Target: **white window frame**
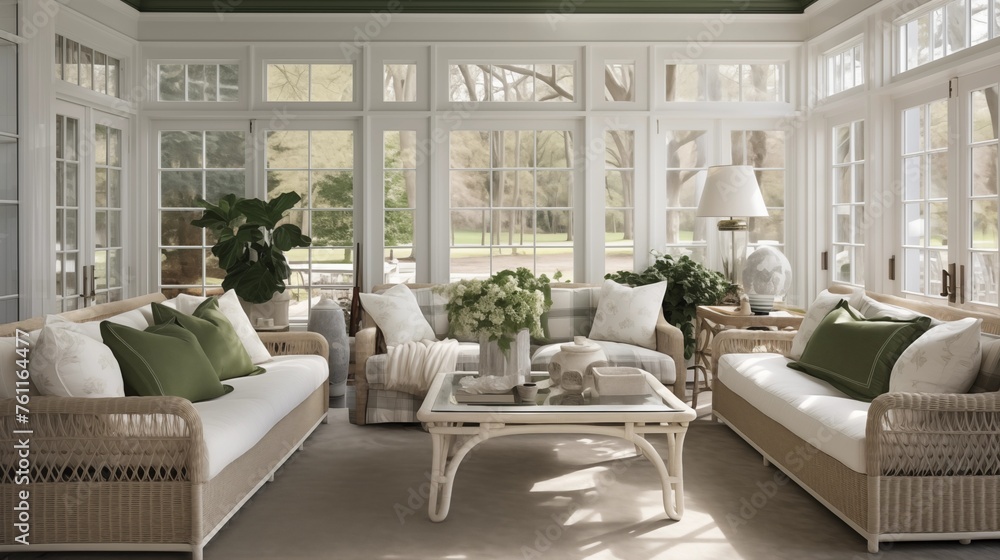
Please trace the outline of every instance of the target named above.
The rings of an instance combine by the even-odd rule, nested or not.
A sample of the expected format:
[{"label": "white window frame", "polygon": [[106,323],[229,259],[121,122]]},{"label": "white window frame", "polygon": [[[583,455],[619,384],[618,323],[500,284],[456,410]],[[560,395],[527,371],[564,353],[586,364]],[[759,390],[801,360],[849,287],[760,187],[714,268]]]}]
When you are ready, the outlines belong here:
[{"label": "white window frame", "polygon": [[[367,85],[369,95],[364,96],[365,108],[373,110],[410,111],[425,111],[430,109],[432,68],[430,62],[430,48],[422,45],[406,46],[384,45],[373,45],[368,49],[367,58],[370,69]],[[416,64],[416,102],[394,102],[384,101],[384,64]]]},{"label": "white window frame", "polygon": [[[434,249],[431,262],[431,278],[446,282],[450,275],[450,186],[449,135],[453,130],[567,130],[573,134],[573,166],[571,170],[574,183],[572,192],[573,230],[573,282],[597,281],[596,278],[603,278],[603,272],[597,277],[587,274],[595,268],[593,254],[595,250],[592,231],[588,233],[585,222],[591,215],[591,209],[598,205],[603,208],[603,187],[597,192],[585,186],[585,130],[584,121],[578,118],[556,119],[533,119],[529,117],[516,119],[478,118],[474,116],[463,120],[459,120],[437,117],[434,124],[432,142],[436,142],[440,131],[444,132],[442,148],[433,151],[433,176],[438,177],[441,188],[432,190],[431,229],[431,245]],[[603,238],[599,250],[603,252]]]},{"label": "white window frame", "polygon": [[[453,110],[464,113],[479,111],[531,111],[537,114],[576,111],[583,110],[588,93],[586,84],[587,76],[582,47],[545,45],[529,46],[508,43],[490,47],[479,44],[456,46],[450,45],[438,48],[435,60],[437,67],[434,77],[434,83],[437,87],[434,106],[441,111]],[[572,64],[574,68],[574,99],[570,102],[558,102],[530,101],[519,102],[497,101],[450,101],[448,87],[450,66],[454,64]]]},{"label": "white window frame", "polygon": [[[154,44],[145,48],[143,63],[146,73],[141,98],[141,109],[154,118],[166,115],[183,115],[187,112],[210,112],[213,119],[220,117],[224,119],[234,111],[250,109],[251,105],[250,85],[252,72],[248,57],[248,48],[240,45],[229,45],[223,46],[213,43]],[[162,64],[235,64],[239,66],[238,89],[238,99],[234,101],[159,101],[158,66]]]},{"label": "white window frame", "polygon": [[[593,79],[587,81],[586,88],[590,102],[588,106],[592,109],[620,111],[649,109],[650,57],[650,49],[646,47],[626,47],[598,45],[588,48],[587,56],[589,60],[589,74]],[[612,101],[605,98],[605,66],[612,63],[634,63],[633,94],[633,101]]]},{"label": "white window frame", "polygon": [[[862,34],[825,51],[818,62],[818,75],[820,86],[821,98],[836,98],[840,96],[848,96],[864,89],[868,81],[869,72],[868,63],[868,53],[865,47],[864,35]],[[831,92],[829,65],[832,56],[841,56],[848,51],[853,51],[854,48],[859,48],[861,52],[862,69],[861,74],[861,81],[850,88],[844,88],[837,92]]]},{"label": "white window frame", "polygon": [[[352,48],[345,50],[340,47],[342,43],[310,43],[291,46],[272,46],[254,47],[252,54],[253,64],[255,70],[254,83],[250,87],[250,102],[254,109],[283,112],[294,111],[302,111],[302,117],[312,111],[358,111],[362,109],[366,68],[358,50]],[[288,102],[267,100],[267,64],[349,64],[353,66],[353,85],[352,101],[336,102],[314,101],[300,101]]]},{"label": "white window frame", "polygon": [[[162,233],[162,225],[160,221],[161,203],[161,196],[159,180],[160,160],[159,139],[160,133],[166,131],[241,131],[246,133],[246,154],[245,173],[246,183],[244,196],[257,196],[256,174],[250,169],[254,162],[254,141],[251,137],[246,120],[228,118],[230,119],[197,119],[167,119],[150,121],[146,135],[147,153],[147,185],[148,205],[147,223],[152,225],[146,249],[151,257],[147,259],[147,271],[151,290],[159,291],[162,285],[160,257],[160,249]],[[212,247],[204,245],[209,253]]]}]

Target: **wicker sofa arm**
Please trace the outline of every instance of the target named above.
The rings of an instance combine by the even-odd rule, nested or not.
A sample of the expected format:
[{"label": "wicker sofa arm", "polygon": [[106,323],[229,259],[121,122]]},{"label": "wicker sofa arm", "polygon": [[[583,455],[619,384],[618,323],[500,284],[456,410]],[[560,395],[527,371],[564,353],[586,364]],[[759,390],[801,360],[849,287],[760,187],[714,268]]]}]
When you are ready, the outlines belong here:
[{"label": "wicker sofa arm", "polygon": [[790,351],[795,331],[777,331],[763,330],[731,329],[722,331],[714,336],[712,344],[712,371],[718,372],[718,360],[723,354],[736,353],[766,352],[782,354],[787,356]]},{"label": "wicker sofa arm", "polygon": [[676,376],[673,391],[682,401],[686,395],[686,362],[684,356],[684,336],[681,330],[675,326],[667,322],[661,312],[656,325],[656,350],[671,357],[675,365]]},{"label": "wicker sofa arm", "polygon": [[318,333],[310,332],[260,332],[258,336],[272,356],[279,355],[317,355],[329,359],[329,344],[325,338]]},{"label": "wicker sofa arm", "polygon": [[866,447],[867,471],[870,475],[893,476],[1000,476],[1000,393],[964,394],[887,393],[876,397],[869,409],[866,428]]},{"label": "wicker sofa arm", "polygon": [[[32,466],[30,480],[32,484],[74,481],[85,482],[112,482],[179,481],[202,482],[207,478],[208,460],[201,419],[190,401],[179,397],[139,397],[83,398],[35,396],[26,404],[28,423],[15,423],[16,414],[25,414],[23,409],[17,410],[15,399],[0,399],[0,424],[4,433],[0,436],[0,464],[18,465],[16,447],[21,438],[27,438]],[[0,475],[5,484],[12,473],[8,471]],[[26,435],[13,433],[27,428],[33,432]]]}]

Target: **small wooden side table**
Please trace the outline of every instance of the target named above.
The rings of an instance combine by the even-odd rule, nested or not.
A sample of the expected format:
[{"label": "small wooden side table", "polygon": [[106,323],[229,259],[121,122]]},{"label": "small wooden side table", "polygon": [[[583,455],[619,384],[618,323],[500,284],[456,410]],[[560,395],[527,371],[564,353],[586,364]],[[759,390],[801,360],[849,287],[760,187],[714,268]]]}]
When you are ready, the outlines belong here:
[{"label": "small wooden side table", "polygon": [[704,377],[705,389],[711,391],[715,373],[711,371],[711,346],[714,335],[726,329],[745,329],[749,328],[770,329],[797,329],[803,318],[801,314],[784,310],[776,310],[767,315],[739,315],[737,308],[730,306],[698,306],[696,314],[696,346],[694,360],[694,383],[691,407],[696,408],[699,393],[702,388],[699,378],[699,370]]}]

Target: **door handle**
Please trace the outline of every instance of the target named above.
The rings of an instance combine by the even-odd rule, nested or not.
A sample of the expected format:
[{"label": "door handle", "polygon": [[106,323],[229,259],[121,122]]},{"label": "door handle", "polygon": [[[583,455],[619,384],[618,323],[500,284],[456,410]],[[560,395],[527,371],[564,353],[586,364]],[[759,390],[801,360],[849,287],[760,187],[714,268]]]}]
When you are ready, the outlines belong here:
[{"label": "door handle", "polygon": [[[947,297],[950,303],[956,303],[957,299],[956,274],[956,263],[950,263],[947,270],[942,269],[942,291],[940,294],[941,297]],[[964,265],[961,273],[964,275]],[[964,293],[963,295],[963,302],[964,300]]]}]

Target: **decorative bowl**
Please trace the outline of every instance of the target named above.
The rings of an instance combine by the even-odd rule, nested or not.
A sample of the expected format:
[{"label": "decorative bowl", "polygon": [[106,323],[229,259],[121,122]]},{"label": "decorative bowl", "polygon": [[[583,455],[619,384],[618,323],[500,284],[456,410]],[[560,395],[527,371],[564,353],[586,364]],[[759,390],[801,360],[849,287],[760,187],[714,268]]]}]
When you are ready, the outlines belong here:
[{"label": "decorative bowl", "polygon": [[645,377],[640,369],[632,367],[594,367],[593,371],[595,387],[600,396],[622,396],[647,394],[648,389]]}]

